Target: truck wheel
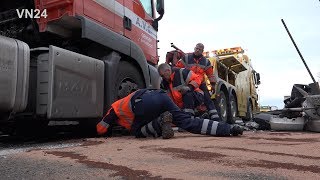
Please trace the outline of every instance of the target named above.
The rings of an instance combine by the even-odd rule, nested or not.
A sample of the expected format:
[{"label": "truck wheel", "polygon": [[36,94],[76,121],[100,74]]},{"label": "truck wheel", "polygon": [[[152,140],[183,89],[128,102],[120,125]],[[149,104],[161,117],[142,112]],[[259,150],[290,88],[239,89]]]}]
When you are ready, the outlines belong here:
[{"label": "truck wheel", "polygon": [[221,119],[225,122],[227,122],[227,100],[224,92],[220,92],[219,95],[219,97],[217,99],[218,106]]},{"label": "truck wheel", "polygon": [[237,110],[237,104],[236,99],[234,95],[231,95],[230,100],[229,106],[228,109],[229,110],[228,115],[228,120],[227,122],[231,124],[234,124],[236,120]]},{"label": "truck wheel", "polygon": [[144,88],[145,88],[145,85],[144,80],[137,68],[132,64],[126,61],[121,61],[119,64],[116,78],[117,78],[115,85],[116,99],[120,99],[126,96],[132,92],[139,89]]},{"label": "truck wheel", "polygon": [[35,119],[31,117],[18,117],[15,119],[14,126],[15,128],[14,135],[24,137],[22,136],[33,137],[31,136],[37,137],[40,135],[42,136],[49,132],[48,130],[48,126],[49,120],[39,118]]},{"label": "truck wheel", "polygon": [[250,100],[248,103],[246,117],[242,119],[245,121],[249,121],[253,120],[253,117],[252,104]]}]

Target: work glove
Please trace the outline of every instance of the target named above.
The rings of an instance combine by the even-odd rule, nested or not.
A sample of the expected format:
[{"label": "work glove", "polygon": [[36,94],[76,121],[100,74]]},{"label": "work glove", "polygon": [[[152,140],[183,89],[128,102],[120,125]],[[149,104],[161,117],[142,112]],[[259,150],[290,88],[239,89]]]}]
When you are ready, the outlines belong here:
[{"label": "work glove", "polygon": [[98,135],[102,135],[106,133],[108,130],[108,128],[110,125],[102,120],[102,121],[99,122],[96,126],[97,133]]},{"label": "work glove", "polygon": [[191,91],[190,87],[186,86],[182,86],[179,91],[183,94],[188,93],[186,92]]}]

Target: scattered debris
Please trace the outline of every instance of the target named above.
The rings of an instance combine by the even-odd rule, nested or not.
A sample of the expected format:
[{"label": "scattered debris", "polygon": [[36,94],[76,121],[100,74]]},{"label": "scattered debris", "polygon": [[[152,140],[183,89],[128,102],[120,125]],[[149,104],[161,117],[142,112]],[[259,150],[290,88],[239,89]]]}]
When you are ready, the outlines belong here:
[{"label": "scattered debris", "polygon": [[291,118],[284,117],[282,118],[274,116],[272,116],[270,122],[270,127],[272,130],[281,131],[281,130],[286,131],[302,131],[304,127],[305,121],[305,120],[303,117]]}]

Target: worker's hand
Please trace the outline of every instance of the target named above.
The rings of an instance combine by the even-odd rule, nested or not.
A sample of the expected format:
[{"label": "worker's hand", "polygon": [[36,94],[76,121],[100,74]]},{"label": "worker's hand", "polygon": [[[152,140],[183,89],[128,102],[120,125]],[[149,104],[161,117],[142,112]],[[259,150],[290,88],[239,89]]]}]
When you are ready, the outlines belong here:
[{"label": "worker's hand", "polygon": [[215,87],[216,83],[215,82],[211,82],[211,93],[210,91],[211,95],[215,93]]},{"label": "worker's hand", "polygon": [[179,91],[183,94],[188,93],[186,92],[191,91],[190,87],[186,86],[182,86]]}]

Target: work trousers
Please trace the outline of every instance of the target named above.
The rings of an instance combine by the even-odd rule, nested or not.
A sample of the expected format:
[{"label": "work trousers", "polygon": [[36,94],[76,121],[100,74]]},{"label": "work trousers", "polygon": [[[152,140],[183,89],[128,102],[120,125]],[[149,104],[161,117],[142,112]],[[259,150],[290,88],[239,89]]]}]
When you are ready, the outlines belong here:
[{"label": "work trousers", "polygon": [[[133,106],[133,111],[135,114],[135,119],[132,125],[132,131],[136,137],[145,137],[144,132],[152,132],[152,128],[160,137],[161,131],[160,124],[158,119],[161,114],[168,111],[172,114],[173,119],[172,123],[181,128],[187,131],[195,134],[199,134],[219,136],[230,136],[230,132],[231,126],[227,123],[194,117],[187,113],[181,110],[171,99],[166,93],[158,90],[159,91],[152,91],[145,93],[141,96],[141,100],[137,101]],[[155,133],[149,133],[153,136],[155,136]]]},{"label": "work trousers", "polygon": [[200,93],[195,91],[189,91],[182,95],[183,103],[183,111],[189,113],[189,114],[194,116],[195,112],[194,111],[195,108],[200,105],[204,102],[204,98],[203,94]]}]

